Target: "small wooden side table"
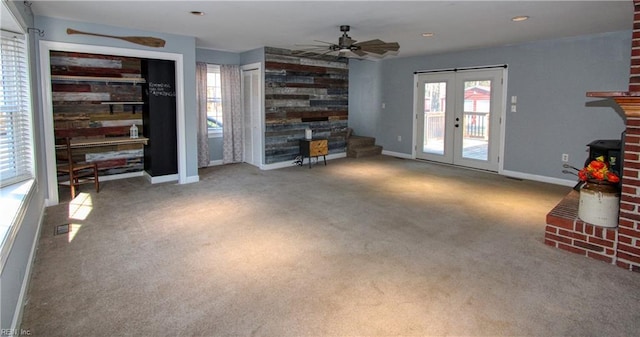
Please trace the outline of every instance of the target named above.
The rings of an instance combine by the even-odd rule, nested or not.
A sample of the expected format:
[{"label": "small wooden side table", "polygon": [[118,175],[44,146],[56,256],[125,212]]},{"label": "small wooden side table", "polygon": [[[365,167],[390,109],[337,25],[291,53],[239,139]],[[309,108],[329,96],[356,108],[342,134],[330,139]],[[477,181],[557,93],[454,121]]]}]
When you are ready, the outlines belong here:
[{"label": "small wooden side table", "polygon": [[299,144],[300,146],[300,154],[302,157],[302,163],[304,162],[304,158],[307,157],[309,161],[309,168],[311,168],[311,157],[316,157],[323,156],[325,167],[326,165],[326,156],[328,153],[328,139],[301,139]]}]

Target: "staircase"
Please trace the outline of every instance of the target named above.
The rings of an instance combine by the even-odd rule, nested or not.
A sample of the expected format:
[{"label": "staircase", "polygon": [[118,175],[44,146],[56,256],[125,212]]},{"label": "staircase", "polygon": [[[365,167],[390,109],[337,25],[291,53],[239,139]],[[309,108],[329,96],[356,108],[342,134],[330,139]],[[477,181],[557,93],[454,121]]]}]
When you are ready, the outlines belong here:
[{"label": "staircase", "polygon": [[351,135],[347,140],[347,157],[354,158],[358,158],[370,156],[379,155],[382,153],[382,146],[375,145],[375,138],[362,136]]}]

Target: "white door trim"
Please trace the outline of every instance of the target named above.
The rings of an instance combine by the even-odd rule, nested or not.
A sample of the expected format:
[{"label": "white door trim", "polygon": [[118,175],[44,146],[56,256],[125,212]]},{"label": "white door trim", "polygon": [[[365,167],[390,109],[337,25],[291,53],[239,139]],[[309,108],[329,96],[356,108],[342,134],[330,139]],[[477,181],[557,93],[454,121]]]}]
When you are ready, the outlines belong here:
[{"label": "white door trim", "polygon": [[504,174],[504,152],[505,144],[506,122],[506,113],[508,105],[507,104],[507,97],[508,80],[507,82],[508,72],[506,66],[502,73],[502,109],[500,117],[500,129],[499,150],[499,154],[498,173],[502,175]]},{"label": "white door trim", "polygon": [[61,51],[113,55],[132,57],[158,59],[175,61],[176,93],[177,142],[178,162],[178,184],[184,184],[192,182],[193,178],[188,179],[186,165],[186,145],[184,93],[184,67],[182,54],[134,49],[78,44],[41,40],[39,44],[40,64],[40,81],[42,100],[43,127],[45,146],[45,153],[47,172],[47,187],[48,191],[47,206],[59,204],[59,200],[56,171],[55,144],[53,116],[53,108],[51,84],[50,51]]}]

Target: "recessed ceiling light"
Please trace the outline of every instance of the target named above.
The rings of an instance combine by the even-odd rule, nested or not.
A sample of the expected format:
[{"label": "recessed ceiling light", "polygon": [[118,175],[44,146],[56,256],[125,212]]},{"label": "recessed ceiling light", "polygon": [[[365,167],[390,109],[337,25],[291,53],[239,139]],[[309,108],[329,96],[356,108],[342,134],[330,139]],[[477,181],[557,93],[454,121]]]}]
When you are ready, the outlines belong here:
[{"label": "recessed ceiling light", "polygon": [[529,19],[529,16],[516,16],[512,18],[511,17],[511,21],[516,22],[520,22],[525,21]]},{"label": "recessed ceiling light", "polygon": [[205,15],[205,13],[201,11],[190,11],[190,13],[197,16],[201,16]]},{"label": "recessed ceiling light", "polygon": [[428,32],[424,33],[422,33],[422,36],[425,37],[433,37],[434,35],[434,33]]}]

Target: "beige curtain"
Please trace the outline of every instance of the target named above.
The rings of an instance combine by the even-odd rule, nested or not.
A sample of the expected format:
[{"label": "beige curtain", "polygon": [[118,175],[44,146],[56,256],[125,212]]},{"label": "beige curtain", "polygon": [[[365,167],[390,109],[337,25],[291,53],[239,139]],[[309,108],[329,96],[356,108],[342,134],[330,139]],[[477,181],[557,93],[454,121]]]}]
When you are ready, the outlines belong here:
[{"label": "beige curtain", "polygon": [[197,98],[197,115],[198,125],[197,132],[198,166],[200,168],[209,166],[210,160],[208,141],[207,109],[207,64],[205,63],[197,62],[196,66]]},{"label": "beige curtain", "polygon": [[243,140],[242,133],[243,121],[241,101],[241,74],[239,66],[235,65],[221,65],[220,69],[221,77],[221,88],[223,120],[223,163],[229,163],[242,162],[243,158]]}]

